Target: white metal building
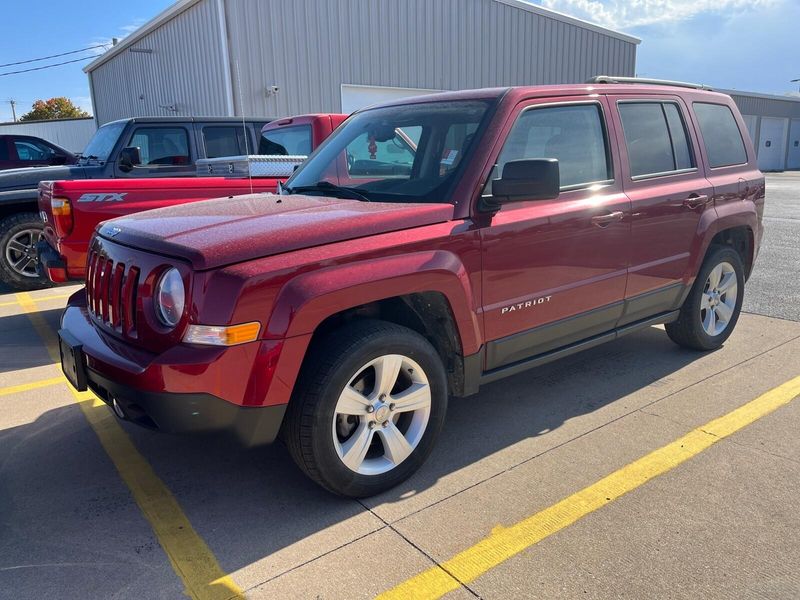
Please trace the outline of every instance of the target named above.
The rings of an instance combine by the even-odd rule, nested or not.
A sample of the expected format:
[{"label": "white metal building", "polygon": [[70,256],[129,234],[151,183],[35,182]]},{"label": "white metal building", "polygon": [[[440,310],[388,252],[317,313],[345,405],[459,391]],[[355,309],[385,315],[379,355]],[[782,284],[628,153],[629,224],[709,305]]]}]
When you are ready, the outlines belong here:
[{"label": "white metal building", "polygon": [[748,129],[757,152],[759,168],[763,171],[779,171],[800,169],[800,97],[778,96],[727,90],[738,106],[747,124]]},{"label": "white metal building", "polygon": [[581,82],[596,74],[634,75],[637,38],[616,32],[519,0],[180,0],[87,66],[96,118],[100,124],[119,118],[150,115],[215,115],[282,116],[312,112],[348,112],[378,101],[432,91],[507,85]]},{"label": "white metal building", "polygon": [[4,123],[0,123],[0,134],[11,134],[35,136],[51,142],[71,152],[76,153],[82,152],[88,142],[96,131],[96,124],[94,119],[90,117],[85,118],[61,119]]}]

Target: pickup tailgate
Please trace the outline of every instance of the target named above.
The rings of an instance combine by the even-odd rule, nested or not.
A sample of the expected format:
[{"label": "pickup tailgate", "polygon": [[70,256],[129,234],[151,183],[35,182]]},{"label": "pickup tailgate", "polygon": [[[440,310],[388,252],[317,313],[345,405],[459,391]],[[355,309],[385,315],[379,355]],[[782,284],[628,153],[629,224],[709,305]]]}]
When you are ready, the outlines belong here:
[{"label": "pickup tailgate", "polygon": [[256,178],[252,179],[213,177],[192,178],[100,179],[56,181],[46,181],[39,184],[39,204],[40,214],[45,224],[44,239],[66,265],[68,279],[82,279],[85,274],[85,265],[89,242],[97,225],[106,220],[148,210],[214,198],[221,198],[256,192],[275,192],[279,179],[269,178]]}]

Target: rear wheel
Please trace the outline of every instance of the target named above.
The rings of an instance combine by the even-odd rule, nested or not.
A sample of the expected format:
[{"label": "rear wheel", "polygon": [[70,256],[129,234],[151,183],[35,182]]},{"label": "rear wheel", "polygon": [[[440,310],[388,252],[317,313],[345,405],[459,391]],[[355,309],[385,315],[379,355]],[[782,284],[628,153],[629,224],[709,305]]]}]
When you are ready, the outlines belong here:
[{"label": "rear wheel", "polygon": [[288,410],[283,434],[293,458],[309,477],[328,490],[344,496],[361,497],[373,495],[397,485],[414,473],[429,455],[443,423],[447,399],[445,372],[438,354],[427,340],[412,330],[390,323],[369,320],[355,323],[333,333],[309,355]]},{"label": "rear wheel", "polygon": [[711,249],[680,312],[678,320],[665,326],[668,335],[673,341],[682,346],[699,350],[712,350],[720,347],[731,334],[740,315],[744,289],[744,271],[739,254],[731,248],[720,246]]},{"label": "rear wheel", "polygon": [[41,237],[43,230],[43,223],[35,213],[19,213],[7,217],[0,222],[0,280],[12,287],[19,290],[29,290],[45,287],[50,284],[48,279],[39,275],[38,270],[38,256],[36,245]]}]

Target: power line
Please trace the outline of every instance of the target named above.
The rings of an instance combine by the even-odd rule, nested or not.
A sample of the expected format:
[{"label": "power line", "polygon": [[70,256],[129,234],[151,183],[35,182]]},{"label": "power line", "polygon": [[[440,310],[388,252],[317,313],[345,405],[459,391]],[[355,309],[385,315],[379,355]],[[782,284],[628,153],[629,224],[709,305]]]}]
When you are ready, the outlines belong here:
[{"label": "power line", "polygon": [[71,51],[38,58],[3,64],[0,64],[0,68],[41,61],[86,51],[107,46],[107,44],[100,44],[72,51]]},{"label": "power line", "polygon": [[89,56],[58,63],[54,63],[49,65],[38,67],[4,73],[0,73],[0,77],[10,75],[42,70],[63,65],[77,62],[93,58],[96,58],[93,56]]}]

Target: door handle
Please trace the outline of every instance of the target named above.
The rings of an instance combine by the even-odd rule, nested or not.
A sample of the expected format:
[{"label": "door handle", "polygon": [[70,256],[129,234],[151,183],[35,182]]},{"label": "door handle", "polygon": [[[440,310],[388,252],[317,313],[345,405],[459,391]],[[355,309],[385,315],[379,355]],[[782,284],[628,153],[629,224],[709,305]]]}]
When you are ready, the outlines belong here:
[{"label": "door handle", "polygon": [[682,202],[684,206],[692,210],[699,208],[705,205],[709,202],[709,197],[706,195],[702,195],[692,194]]},{"label": "door handle", "polygon": [[593,225],[603,228],[608,226],[613,222],[622,220],[625,214],[621,211],[616,211],[607,214],[594,216],[591,220]]}]

